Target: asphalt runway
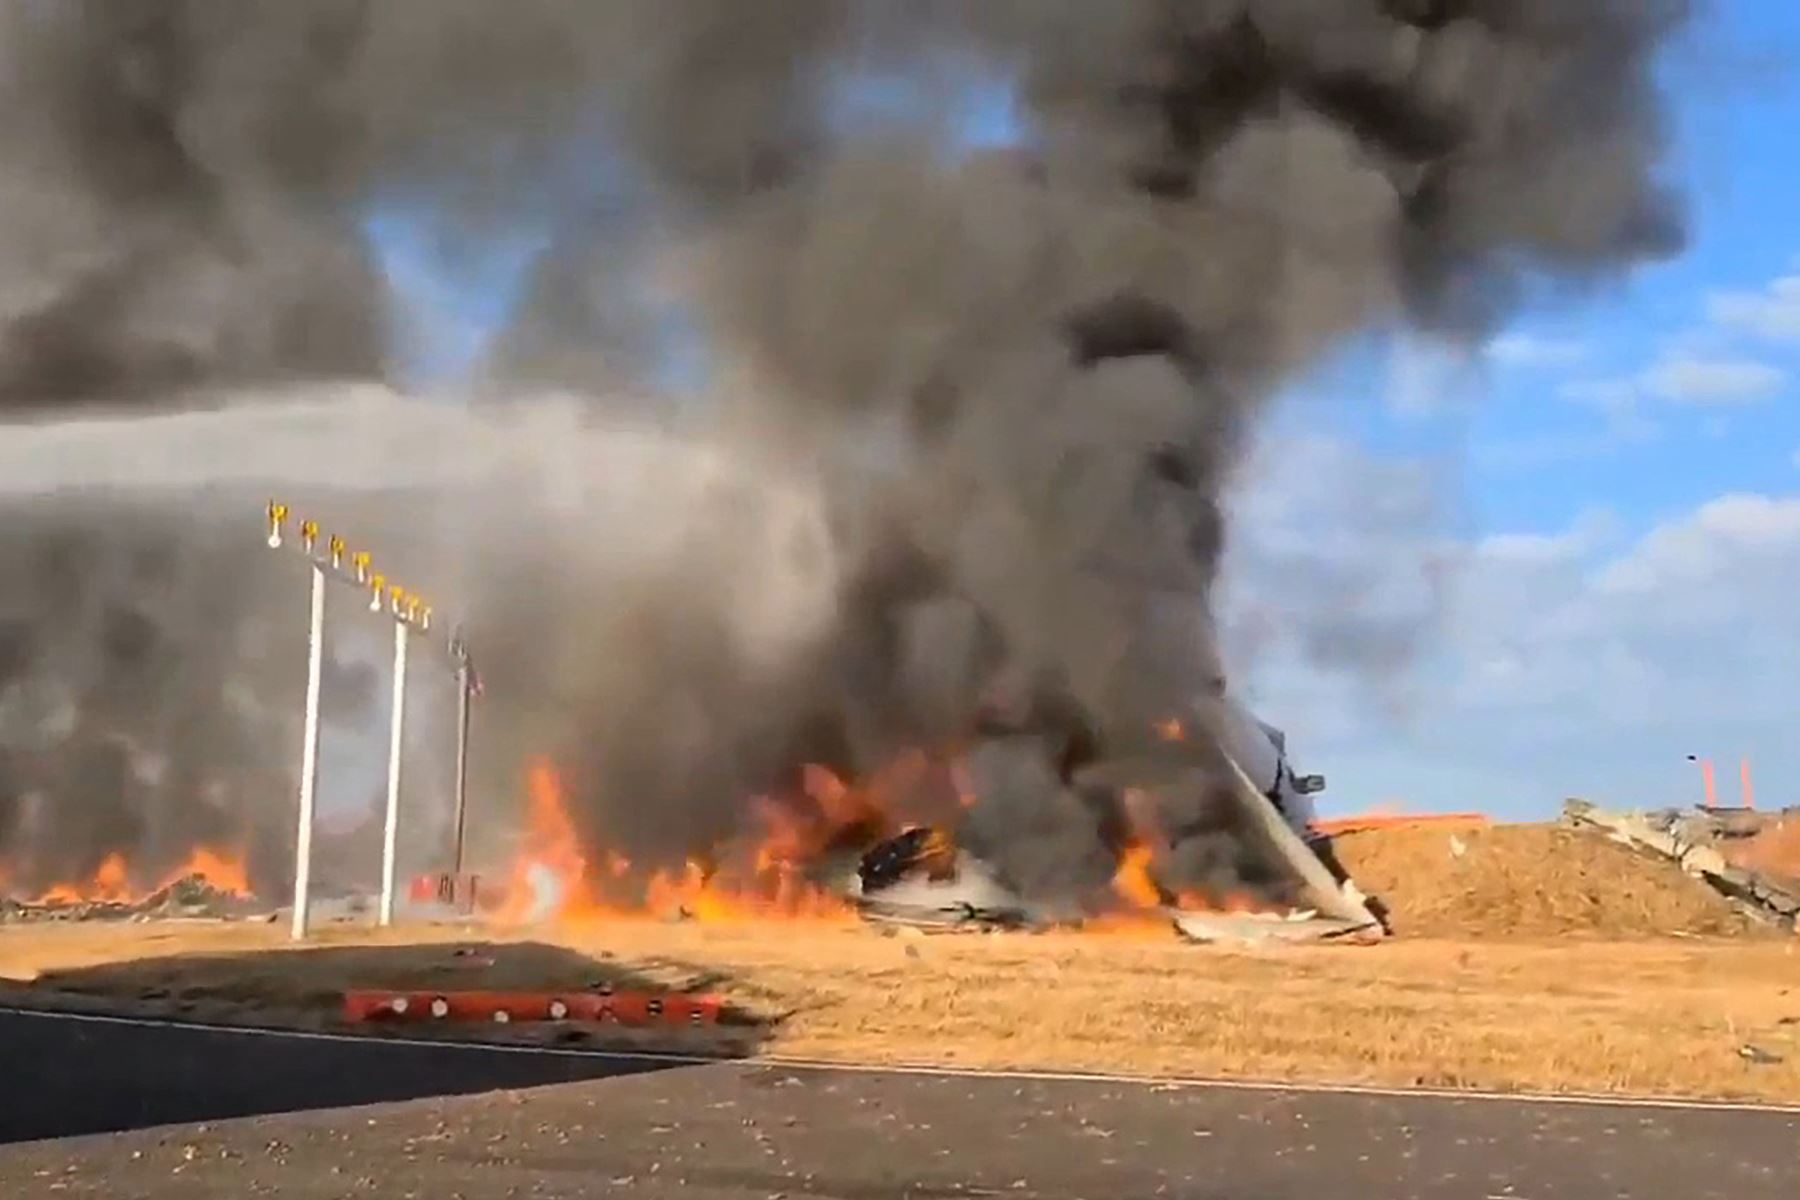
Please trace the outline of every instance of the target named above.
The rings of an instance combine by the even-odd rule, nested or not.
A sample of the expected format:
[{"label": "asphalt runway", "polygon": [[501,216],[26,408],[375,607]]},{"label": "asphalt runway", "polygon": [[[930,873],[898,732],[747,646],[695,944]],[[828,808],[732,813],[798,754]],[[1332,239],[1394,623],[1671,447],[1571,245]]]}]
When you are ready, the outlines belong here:
[{"label": "asphalt runway", "polygon": [[589,1055],[516,1053],[458,1047],[293,1037],[0,1014],[0,1197],[240,1198],[245,1196],[431,1198],[634,1196],[724,1200],[960,1200],[975,1197],[1111,1200],[1162,1197],[1220,1200],[1503,1200],[1652,1198],[1757,1200],[1800,1197],[1800,1115],[1691,1107],[1581,1104],[1013,1077],[800,1068],[758,1063],[659,1064]]}]

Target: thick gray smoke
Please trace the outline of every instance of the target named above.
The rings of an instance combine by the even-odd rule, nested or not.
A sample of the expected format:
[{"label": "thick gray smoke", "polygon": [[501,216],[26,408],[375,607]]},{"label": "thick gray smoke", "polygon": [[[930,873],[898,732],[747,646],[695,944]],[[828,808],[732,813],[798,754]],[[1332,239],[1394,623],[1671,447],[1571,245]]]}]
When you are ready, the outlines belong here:
[{"label": "thick gray smoke", "polygon": [[[1685,0],[1041,0],[980,3],[795,0],[611,3],[451,0],[424,9],[352,0],[20,3],[0,34],[0,406],[60,413],[77,404],[180,405],[198,388],[250,401],[275,383],[386,377],[393,367],[392,304],[358,223],[382,204],[427,212],[450,244],[550,230],[523,302],[487,360],[484,387],[502,396],[550,382],[607,405],[660,355],[671,312],[695,331],[717,376],[711,440],[817,499],[825,523],[778,545],[779,568],[732,565],[767,535],[754,503],[683,509],[738,520],[684,535],[681,552],[621,581],[604,532],[545,510],[534,538],[470,539],[455,571],[491,663],[494,787],[534,748],[564,760],[593,831],[654,854],[704,846],[739,823],[742,800],[809,758],[866,771],[907,745],[980,742],[970,760],[982,796],[965,835],[1032,890],[1067,893],[1103,883],[1122,832],[1121,785],[1157,786],[1170,883],[1215,882],[1242,870],[1207,798],[1205,738],[1170,747],[1152,729],[1173,715],[1203,726],[1217,662],[1209,604],[1225,533],[1220,503],[1270,390],[1349,335],[1399,320],[1476,338],[1540,281],[1605,274],[1675,247],[1680,223],[1656,176],[1661,137],[1651,64],[1687,13]],[[833,606],[782,622],[782,637],[747,636],[744,614],[769,602],[734,584],[834,580]],[[1015,93],[1017,134],[1005,150],[969,152],[955,95],[973,88]],[[65,605],[36,596],[5,614],[20,646],[45,647]],[[224,733],[163,748],[217,764],[234,743]],[[221,590],[219,622],[256,620],[249,586]],[[87,567],[71,583],[102,611],[109,568]],[[856,121],[860,91],[903,96]],[[634,495],[645,514],[665,503],[658,479]],[[201,698],[245,678],[223,663]],[[19,738],[0,707],[0,746]]]},{"label": "thick gray smoke", "polygon": [[[5,572],[0,594],[0,746],[0,851],[17,842],[26,861],[5,863],[23,883],[81,879],[108,853],[130,850],[138,868],[159,878],[184,860],[196,844],[243,852],[258,878],[281,879],[293,832],[273,798],[291,795],[290,754],[270,755],[271,746],[296,744],[294,671],[304,671],[304,642],[279,632],[304,628],[303,593],[263,575],[243,576],[243,550],[224,514],[182,502],[128,505],[113,501],[62,502],[49,512],[8,505],[0,539]],[[339,723],[368,721],[375,702],[373,671],[339,654],[324,677],[326,698]]]}]

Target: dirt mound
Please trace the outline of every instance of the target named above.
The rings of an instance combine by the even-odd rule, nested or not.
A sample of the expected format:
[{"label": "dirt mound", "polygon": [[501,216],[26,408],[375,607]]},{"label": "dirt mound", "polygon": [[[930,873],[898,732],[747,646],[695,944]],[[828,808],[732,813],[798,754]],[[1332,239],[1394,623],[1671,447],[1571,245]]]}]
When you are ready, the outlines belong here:
[{"label": "dirt mound", "polygon": [[1498,825],[1485,828],[1452,830],[1430,826],[1396,827],[1345,834],[1332,843],[1340,860],[1362,890],[1386,905],[1394,932],[1401,936],[1436,937],[1486,936],[1563,936],[1642,937],[1675,934],[1738,935],[1754,926],[1721,896],[1668,863],[1654,861],[1596,835],[1548,825]]}]

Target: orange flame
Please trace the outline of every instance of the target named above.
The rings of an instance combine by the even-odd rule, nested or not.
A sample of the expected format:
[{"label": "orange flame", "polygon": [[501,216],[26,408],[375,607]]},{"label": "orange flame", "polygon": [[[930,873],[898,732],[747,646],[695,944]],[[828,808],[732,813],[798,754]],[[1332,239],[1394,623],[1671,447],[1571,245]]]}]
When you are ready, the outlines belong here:
[{"label": "orange flame", "polygon": [[115,852],[105,858],[95,872],[92,886],[97,898],[107,900],[123,900],[128,898],[130,890],[125,860],[122,854]]},{"label": "orange flame", "polygon": [[1173,894],[1156,879],[1154,846],[1160,838],[1152,796],[1129,788],[1122,797],[1123,810],[1135,833],[1120,850],[1111,883],[1113,892],[1131,911],[1089,923],[1089,928],[1100,932],[1126,932],[1145,928],[1148,914],[1160,914],[1170,909],[1199,913],[1255,913],[1269,910],[1269,905],[1252,893],[1231,891],[1216,893],[1203,890],[1185,890]]},{"label": "orange flame", "polygon": [[142,889],[134,886],[133,873],[124,854],[114,851],[105,856],[90,878],[82,881],[67,881],[55,884],[34,898],[34,903],[44,905],[64,905],[84,903],[137,903],[187,877],[198,876],[218,891],[241,897],[250,895],[246,864],[242,856],[219,848],[197,846],[180,866],[162,876],[152,888]]},{"label": "orange flame", "polygon": [[587,866],[573,822],[565,806],[560,781],[550,764],[536,761],[527,772],[527,820],[523,845],[511,873],[502,919],[514,922],[544,920],[585,909],[589,900],[585,876]]},{"label": "orange flame", "polygon": [[208,847],[203,846],[195,848],[183,864],[166,875],[153,891],[161,890],[189,876],[199,876],[213,889],[239,898],[251,895],[245,860],[240,856],[236,856]]},{"label": "orange flame", "polygon": [[675,916],[706,922],[775,917],[844,918],[850,913],[842,899],[804,878],[804,868],[822,854],[839,831],[875,819],[880,812],[863,791],[854,789],[823,768],[808,767],[802,787],[813,808],[810,812],[757,797],[750,806],[761,827],[758,837],[742,845],[723,847],[716,866],[691,857],[678,868],[640,869],[633,859],[613,848],[584,852],[560,779],[551,764],[538,761],[528,771],[525,837],[513,866],[500,919],[517,923],[572,922],[629,916]]},{"label": "orange flame", "polygon": [[[525,827],[497,916],[512,923],[575,922],[649,916],[711,923],[776,919],[849,920],[855,912],[849,902],[814,873],[824,863],[846,871],[856,853],[917,824],[940,832],[923,861],[941,878],[954,869],[956,817],[979,803],[973,784],[960,762],[935,760],[923,752],[905,755],[861,783],[852,784],[821,765],[805,766],[794,795],[750,797],[745,807],[749,832],[688,856],[680,864],[644,862],[600,841],[584,842],[555,767],[542,761],[532,764],[526,781]],[[1157,882],[1155,816],[1151,796],[1129,793],[1124,803],[1135,835],[1120,851],[1112,881],[1118,912],[1089,926],[1104,931],[1163,930],[1157,919],[1171,907],[1202,911],[1251,911],[1258,903],[1249,895],[1173,894]],[[938,807],[926,821],[909,819],[922,805]]]},{"label": "orange flame", "polygon": [[1153,853],[1149,844],[1133,841],[1121,852],[1112,883],[1113,889],[1121,899],[1134,908],[1152,909],[1163,905],[1163,893],[1152,877],[1151,868]]},{"label": "orange flame", "polygon": [[77,883],[67,882],[54,885],[37,898],[39,904],[69,904],[89,902],[127,902],[134,898],[131,893],[125,860],[122,854],[113,851],[104,858],[89,880]]}]

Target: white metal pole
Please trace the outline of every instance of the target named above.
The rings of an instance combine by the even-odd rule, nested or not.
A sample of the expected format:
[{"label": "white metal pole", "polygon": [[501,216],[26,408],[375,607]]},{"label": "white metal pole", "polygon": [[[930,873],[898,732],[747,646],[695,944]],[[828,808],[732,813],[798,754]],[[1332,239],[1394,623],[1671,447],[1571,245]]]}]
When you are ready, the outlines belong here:
[{"label": "white metal pole", "polygon": [[401,781],[407,658],[408,625],[397,618],[394,623],[394,655],[390,750],[388,772],[388,786],[385,818],[379,922],[380,926],[391,926],[394,918],[398,822]]},{"label": "white metal pole", "polygon": [[309,636],[308,679],[305,709],[294,883],[292,940],[303,940],[307,935],[311,853],[316,795],[323,633],[326,578],[321,566],[314,562],[312,571]]},{"label": "white metal pole", "polygon": [[458,888],[462,886],[461,879],[464,869],[464,857],[466,826],[466,800],[470,696],[471,684],[466,648],[459,653],[457,672],[458,696],[454,775],[454,833],[452,863],[452,872]]}]

